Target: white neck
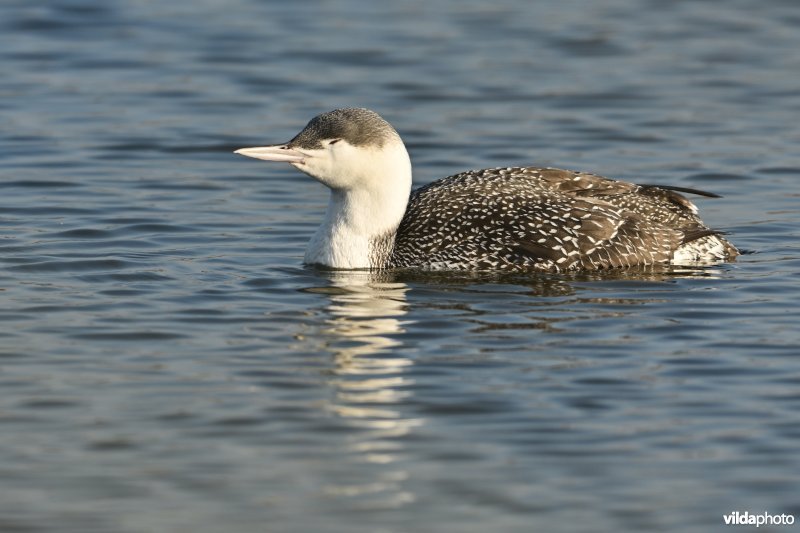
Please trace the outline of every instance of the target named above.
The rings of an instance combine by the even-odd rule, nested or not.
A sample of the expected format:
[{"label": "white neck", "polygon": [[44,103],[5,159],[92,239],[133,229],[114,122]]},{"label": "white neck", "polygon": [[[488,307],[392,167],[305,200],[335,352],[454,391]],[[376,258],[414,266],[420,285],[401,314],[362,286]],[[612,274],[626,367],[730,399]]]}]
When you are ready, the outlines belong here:
[{"label": "white neck", "polygon": [[304,259],[307,264],[319,264],[338,269],[382,268],[389,257],[395,233],[405,213],[411,188],[411,163],[404,146],[400,143],[362,154],[357,163],[347,167],[351,177],[347,187],[331,188],[331,194],[324,221],[310,241]]}]

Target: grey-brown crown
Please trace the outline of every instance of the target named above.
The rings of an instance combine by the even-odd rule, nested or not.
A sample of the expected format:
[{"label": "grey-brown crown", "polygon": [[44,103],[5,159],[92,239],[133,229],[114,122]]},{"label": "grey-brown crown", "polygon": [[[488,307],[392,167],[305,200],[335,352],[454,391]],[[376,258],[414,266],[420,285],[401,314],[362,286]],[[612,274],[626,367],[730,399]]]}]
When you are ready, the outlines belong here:
[{"label": "grey-brown crown", "polygon": [[342,108],[321,114],[312,119],[301,132],[287,144],[291,147],[313,149],[321,148],[323,140],[342,139],[355,146],[374,146],[380,148],[388,141],[400,138],[392,126],[379,115],[373,111],[363,108]]}]

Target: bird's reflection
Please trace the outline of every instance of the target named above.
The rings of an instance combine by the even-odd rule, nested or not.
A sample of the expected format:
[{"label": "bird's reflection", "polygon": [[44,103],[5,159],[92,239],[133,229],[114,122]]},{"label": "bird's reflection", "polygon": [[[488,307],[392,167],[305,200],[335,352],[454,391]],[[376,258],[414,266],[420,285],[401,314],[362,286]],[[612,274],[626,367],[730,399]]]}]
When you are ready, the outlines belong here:
[{"label": "bird's reflection", "polygon": [[[416,500],[404,463],[410,451],[408,447],[424,430],[425,420],[413,411],[415,388],[414,377],[414,344],[409,342],[409,332],[413,324],[408,315],[407,293],[410,289],[408,283],[445,291],[457,290],[479,295],[485,288],[505,285],[528,288],[530,296],[543,299],[575,295],[580,283],[647,282],[667,282],[675,278],[716,275],[711,270],[633,269],[587,274],[562,275],[530,274],[499,275],[495,273],[435,273],[413,272],[317,271],[314,285],[304,291],[325,297],[320,309],[324,326],[316,340],[331,357],[330,380],[331,397],[324,407],[328,413],[344,422],[348,429],[344,441],[345,451],[350,460],[334,465],[335,473],[322,491],[331,498],[348,500],[347,507],[382,509],[402,507]],[[487,329],[505,327],[493,322],[486,325]]]},{"label": "bird's reflection", "polygon": [[330,315],[327,333],[335,340],[331,346],[335,361],[337,396],[341,403],[332,407],[340,415],[361,419],[367,425],[376,429],[398,429],[397,421],[400,415],[390,408],[409,393],[403,388],[410,384],[403,371],[413,363],[410,359],[400,356],[394,349],[402,344],[400,337],[405,330],[406,300],[407,285],[382,278],[368,272],[332,272],[329,277],[332,284],[329,288],[330,303],[327,308]]},{"label": "bird's reflection", "polygon": [[403,451],[403,438],[423,423],[422,419],[409,416],[399,408],[413,392],[413,380],[407,376],[414,361],[402,355],[402,337],[408,324],[406,299],[407,285],[383,274],[358,271],[332,271],[323,273],[328,281],[328,286],[305,289],[309,292],[325,294],[330,302],[325,306],[327,328],[323,332],[326,337],[326,345],[334,360],[331,383],[334,391],[333,398],[327,408],[337,416],[344,418],[355,430],[349,440],[349,451],[363,464],[369,464],[378,469],[369,480],[361,478],[358,483],[339,481],[326,487],[326,492],[332,496],[359,498],[363,504],[373,507],[399,507],[414,500],[413,494],[402,487],[407,474],[395,465]]}]

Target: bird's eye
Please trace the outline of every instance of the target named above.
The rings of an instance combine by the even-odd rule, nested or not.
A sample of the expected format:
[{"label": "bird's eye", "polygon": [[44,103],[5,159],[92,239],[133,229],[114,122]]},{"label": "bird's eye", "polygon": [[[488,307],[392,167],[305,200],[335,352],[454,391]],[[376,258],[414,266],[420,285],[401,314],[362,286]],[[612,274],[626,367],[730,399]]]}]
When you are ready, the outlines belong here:
[{"label": "bird's eye", "polygon": [[342,139],[331,139],[328,144],[329,146],[335,144],[341,140]]}]

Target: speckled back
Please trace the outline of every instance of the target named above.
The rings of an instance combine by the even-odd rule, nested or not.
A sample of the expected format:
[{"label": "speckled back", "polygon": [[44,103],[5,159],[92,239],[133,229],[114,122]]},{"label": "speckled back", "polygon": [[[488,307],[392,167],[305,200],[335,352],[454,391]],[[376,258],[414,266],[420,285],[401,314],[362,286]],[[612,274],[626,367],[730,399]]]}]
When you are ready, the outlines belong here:
[{"label": "speckled back", "polygon": [[669,262],[675,250],[689,240],[713,234],[698,218],[694,204],[675,191],[613,180],[590,174],[545,168],[499,168],[466,172],[439,180],[412,192],[406,213],[398,229],[388,266],[452,269],[526,269],[553,271],[608,268]]}]

